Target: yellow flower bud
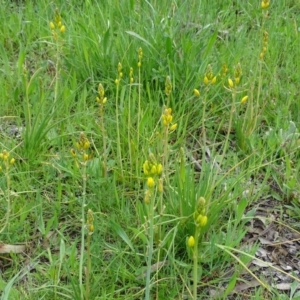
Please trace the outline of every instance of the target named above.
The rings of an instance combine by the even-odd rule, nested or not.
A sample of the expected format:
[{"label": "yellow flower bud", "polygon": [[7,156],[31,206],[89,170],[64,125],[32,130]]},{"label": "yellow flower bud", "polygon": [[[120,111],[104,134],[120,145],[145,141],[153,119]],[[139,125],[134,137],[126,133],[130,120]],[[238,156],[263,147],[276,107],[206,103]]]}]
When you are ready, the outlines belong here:
[{"label": "yellow flower bud", "polygon": [[264,9],[268,8],[270,5],[270,1],[266,0],[263,0],[261,3],[261,8]]},{"label": "yellow flower bud", "polygon": [[204,84],[207,85],[209,84],[209,80],[207,76],[205,76],[204,79]]},{"label": "yellow flower bud", "polygon": [[83,156],[83,160],[86,161],[90,158],[89,157],[88,154],[84,153]]},{"label": "yellow flower bud", "polygon": [[195,240],[193,236],[190,236],[188,239],[187,244],[189,248],[193,248],[195,244]]},{"label": "yellow flower bud", "polygon": [[91,224],[88,226],[88,230],[90,235],[93,234],[94,230],[94,226],[95,225]]},{"label": "yellow flower bud", "polygon": [[212,84],[215,84],[217,80],[217,77],[215,75],[211,81]]},{"label": "yellow flower bud", "polygon": [[229,78],[228,81],[229,87],[232,88],[233,88],[234,84],[231,78]]},{"label": "yellow flower bud", "polygon": [[66,29],[65,25],[62,25],[60,28],[60,32],[63,33],[64,33]]},{"label": "yellow flower bud", "polygon": [[172,131],[176,130],[177,126],[177,123],[175,123],[170,127],[170,131]]},{"label": "yellow flower bud", "polygon": [[49,24],[51,29],[54,30],[55,28],[55,26],[53,22],[49,22],[51,23]]},{"label": "yellow flower bud", "polygon": [[248,98],[248,96],[244,96],[241,100],[241,104],[243,104],[247,102]]},{"label": "yellow flower bud", "polygon": [[140,61],[139,61],[137,65],[139,69],[141,66],[142,65]]},{"label": "yellow flower bud", "polygon": [[207,216],[204,216],[200,214],[197,218],[196,223],[198,226],[203,227],[207,224]]},{"label": "yellow flower bud", "polygon": [[90,146],[90,142],[87,140],[85,140],[83,144],[83,149],[87,150]]},{"label": "yellow flower bud", "polygon": [[235,83],[237,86],[240,82],[240,77],[236,77],[235,79]]},{"label": "yellow flower bud", "polygon": [[161,175],[162,173],[162,164],[158,164],[156,167],[156,171],[157,175]]},{"label": "yellow flower bud", "polygon": [[194,89],[193,92],[194,92],[194,96],[199,97],[200,97],[200,91],[198,89]]},{"label": "yellow flower bud", "polygon": [[155,182],[153,178],[152,177],[148,177],[147,180],[147,184],[148,188],[153,188],[155,186]]},{"label": "yellow flower bud", "polygon": [[15,162],[15,158],[11,158],[10,163],[12,166]]},{"label": "yellow flower bud", "polygon": [[157,172],[156,164],[155,166],[154,164],[151,168],[151,174],[155,175]]},{"label": "yellow flower bud", "polygon": [[150,168],[148,160],[146,160],[143,165],[143,171],[145,175],[149,175],[149,168]]}]

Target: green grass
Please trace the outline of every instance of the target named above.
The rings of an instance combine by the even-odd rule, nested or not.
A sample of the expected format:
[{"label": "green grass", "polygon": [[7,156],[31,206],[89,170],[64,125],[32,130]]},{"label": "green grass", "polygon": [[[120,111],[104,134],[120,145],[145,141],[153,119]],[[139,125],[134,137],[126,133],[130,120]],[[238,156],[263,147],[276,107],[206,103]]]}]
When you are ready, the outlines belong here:
[{"label": "green grass", "polygon": [[[299,44],[300,8],[298,1],[271,1],[267,18],[258,1],[133,1],[56,1],[66,31],[61,34],[54,19],[56,8],[51,2],[43,1],[1,1],[0,8],[0,149],[1,155],[0,192],[0,239],[3,244],[25,245],[23,253],[2,253],[0,259],[0,283],[1,299],[207,299],[210,290],[224,291],[220,299],[228,299],[236,284],[243,281],[242,272],[253,272],[247,267],[259,244],[254,244],[246,249],[242,247],[249,222],[254,218],[256,205],[267,199],[274,199],[280,209],[288,212],[296,221],[290,225],[283,217],[282,222],[298,231],[300,182],[299,140],[300,118],[299,86],[300,76],[298,65],[300,54]],[[281,294],[261,277],[261,286],[247,293],[248,299],[290,299],[293,295]],[[162,172],[146,173],[142,166],[147,159],[153,165],[163,164]],[[238,63],[242,69],[239,85],[229,88],[228,78],[234,79]],[[104,89],[107,100],[102,106],[96,101],[100,82]],[[204,85],[209,64],[216,79],[216,84]],[[263,48],[263,31],[269,32],[264,60],[259,58]],[[187,239],[199,234],[198,246],[188,247]],[[163,120],[170,106],[172,118],[171,124],[164,126]],[[198,214],[207,216],[207,223],[199,226]],[[83,133],[89,144],[89,148],[79,143]],[[52,33],[49,22],[54,22],[57,38]],[[86,220],[89,208],[93,213],[93,220]],[[170,95],[165,94],[166,83],[170,85]],[[148,177],[152,177],[156,185],[147,184]],[[229,71],[222,76],[223,63]],[[243,96],[249,96],[245,104],[240,103]],[[198,204],[199,197],[204,197],[206,203]],[[130,68],[133,68],[133,82],[130,82]],[[200,90],[200,97],[194,96],[194,89]],[[235,299],[243,299],[243,293],[237,293]],[[178,124],[174,131],[169,127]]]}]

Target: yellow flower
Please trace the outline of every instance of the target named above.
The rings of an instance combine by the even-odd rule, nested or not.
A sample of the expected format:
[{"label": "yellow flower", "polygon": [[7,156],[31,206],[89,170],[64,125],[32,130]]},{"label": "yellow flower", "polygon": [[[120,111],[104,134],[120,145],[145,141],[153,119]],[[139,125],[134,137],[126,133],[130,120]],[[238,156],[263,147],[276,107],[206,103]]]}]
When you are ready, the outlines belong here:
[{"label": "yellow flower", "polygon": [[194,89],[193,91],[195,96],[198,97],[200,97],[200,91],[198,89]]},{"label": "yellow flower", "polygon": [[71,149],[70,152],[73,157],[76,157],[76,153],[74,149]]},{"label": "yellow flower", "polygon": [[153,165],[151,168],[151,174],[155,175],[157,173],[157,169],[156,165]]},{"label": "yellow flower", "polygon": [[241,104],[243,104],[247,102],[248,98],[248,96],[244,96],[241,100]]},{"label": "yellow flower", "polygon": [[161,175],[162,173],[162,164],[158,164],[156,167],[156,169],[157,175]]},{"label": "yellow flower", "polygon": [[264,9],[268,8],[270,5],[270,1],[266,0],[263,0],[261,3],[261,8]]},{"label": "yellow flower", "polygon": [[60,28],[60,32],[63,33],[64,33],[66,29],[65,25],[62,25]]},{"label": "yellow flower", "polygon": [[10,163],[12,166],[15,162],[15,158],[11,158]]},{"label": "yellow flower", "polygon": [[147,180],[147,184],[148,188],[153,188],[155,186],[155,182],[153,178],[152,177],[148,177]]},{"label": "yellow flower", "polygon": [[171,132],[172,131],[176,130],[177,126],[177,123],[173,124],[170,128]]},{"label": "yellow flower", "polygon": [[149,175],[150,171],[151,171],[151,167],[148,161],[149,160],[146,160],[143,165],[143,171],[145,175]]},{"label": "yellow flower", "polygon": [[54,30],[55,28],[55,26],[53,22],[49,22],[51,23],[49,24],[51,29]]},{"label": "yellow flower", "polygon": [[196,223],[198,226],[203,227],[207,224],[207,216],[204,216],[200,214],[197,218]]},{"label": "yellow flower", "polygon": [[89,157],[88,154],[84,153],[83,156],[83,160],[86,161],[90,158]]},{"label": "yellow flower", "polygon": [[209,80],[207,76],[205,76],[204,79],[204,84],[207,85],[209,84]]},{"label": "yellow flower", "polygon": [[215,84],[216,82],[216,78],[217,80],[216,76],[214,76],[211,81],[212,84]]},{"label": "yellow flower", "polygon": [[233,88],[234,84],[231,78],[229,78],[228,81],[229,87],[232,88]]},{"label": "yellow flower", "polygon": [[195,240],[193,236],[190,236],[188,239],[187,244],[189,248],[193,248],[195,244]]}]

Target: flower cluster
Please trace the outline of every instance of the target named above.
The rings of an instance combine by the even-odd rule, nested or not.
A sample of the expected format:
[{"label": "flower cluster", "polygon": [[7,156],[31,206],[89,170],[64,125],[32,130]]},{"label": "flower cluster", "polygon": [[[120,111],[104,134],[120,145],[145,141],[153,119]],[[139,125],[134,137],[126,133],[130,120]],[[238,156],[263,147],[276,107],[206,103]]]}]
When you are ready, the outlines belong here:
[{"label": "flower cluster", "polygon": [[92,235],[94,232],[94,220],[93,213],[91,209],[89,209],[87,213],[87,222],[86,226],[88,231],[88,235]]},{"label": "flower cluster", "polygon": [[263,0],[261,3],[261,8],[264,9],[268,8],[270,5],[270,1],[268,0]]},{"label": "flower cluster", "polygon": [[133,73],[133,69],[134,68],[130,67],[130,68],[129,76],[130,80],[131,85],[134,81]]},{"label": "flower cluster", "polygon": [[143,52],[141,46],[138,50],[138,65],[137,63],[138,67],[139,68],[140,68],[142,64],[142,62]]},{"label": "flower cluster", "polygon": [[56,9],[54,19],[55,20],[51,21],[49,25],[51,29],[53,37],[56,38],[57,38],[57,33],[64,33],[66,29],[66,27],[67,26],[63,25],[61,16],[58,10],[59,9]]},{"label": "flower cluster", "polygon": [[96,97],[96,101],[101,105],[105,104],[107,100],[107,98],[105,96],[105,91],[103,85],[100,83],[98,87],[98,97]]},{"label": "flower cluster", "polygon": [[163,191],[163,185],[162,180],[161,178],[157,178],[162,175],[163,168],[161,163],[157,163],[156,159],[152,153],[150,153],[149,156],[148,160],[145,161],[143,165],[143,171],[145,175],[146,176],[147,176],[146,184],[147,188],[145,192],[145,196],[144,201],[147,205],[150,201],[150,198],[153,193],[153,189],[158,182],[158,191],[161,192]]},{"label": "flower cluster", "polygon": [[[85,162],[90,159],[90,157],[88,153],[88,149],[90,148],[90,142],[83,132],[81,132],[79,136],[79,138],[75,145],[77,149],[80,153],[82,156],[82,160]],[[70,152],[72,156],[75,160],[77,166],[78,166],[77,155],[76,151],[73,149],[71,149]]]},{"label": "flower cluster", "polygon": [[[15,162],[15,158],[10,158],[10,154],[7,150],[3,150],[0,154],[0,158],[3,162],[6,167],[6,169],[10,168],[8,167],[14,164]],[[0,171],[2,170],[2,166],[0,164]]]},{"label": "flower cluster", "polygon": [[197,227],[204,227],[207,223],[207,219],[208,221],[206,214],[206,202],[204,198],[202,197],[200,197],[197,202],[195,211],[193,215],[195,223]]},{"label": "flower cluster", "polygon": [[171,125],[171,123],[173,119],[172,113],[172,109],[170,108],[165,108],[164,112],[162,116],[162,120],[164,127],[166,127],[170,129],[172,131],[174,131],[177,127],[177,123],[175,123]]},{"label": "flower cluster", "polygon": [[240,82],[240,81],[242,74],[242,69],[240,63],[239,63],[235,66],[234,73],[234,81],[230,78],[228,78],[228,84],[230,88],[234,88],[233,87],[238,85]]},{"label": "flower cluster", "polygon": [[211,65],[209,64],[208,64],[204,78],[204,84],[206,85],[215,84],[217,80],[217,78],[218,77],[214,76]]},{"label": "flower cluster", "polygon": [[264,31],[263,36],[263,45],[262,50],[260,54],[260,59],[263,59],[264,58],[267,51],[268,42],[268,38],[269,36],[267,31]]},{"label": "flower cluster", "polygon": [[227,64],[225,63],[222,64],[221,72],[221,76],[222,78],[226,77],[228,70]]},{"label": "flower cluster", "polygon": [[171,80],[170,76],[168,76],[166,77],[165,86],[165,92],[168,98],[171,94],[172,90],[172,87],[173,89]]},{"label": "flower cluster", "polygon": [[119,85],[121,78],[122,80],[123,74],[122,69],[122,65],[119,61],[118,66],[118,77],[115,81],[115,84],[118,85]]}]

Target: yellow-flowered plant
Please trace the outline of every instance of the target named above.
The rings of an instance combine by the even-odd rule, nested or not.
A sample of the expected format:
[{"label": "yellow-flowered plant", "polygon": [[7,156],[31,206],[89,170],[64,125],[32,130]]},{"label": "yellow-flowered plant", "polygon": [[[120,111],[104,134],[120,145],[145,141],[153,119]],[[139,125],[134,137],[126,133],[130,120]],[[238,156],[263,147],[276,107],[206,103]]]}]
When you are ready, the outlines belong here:
[{"label": "yellow-flowered plant", "polygon": [[146,280],[146,284],[145,299],[149,299],[150,295],[150,277],[151,271],[152,259],[154,248],[154,236],[157,244],[160,243],[160,226],[155,226],[154,221],[155,207],[157,207],[156,202],[157,191],[162,195],[163,189],[163,183],[162,179],[163,167],[161,163],[158,163],[153,153],[150,153],[147,160],[143,163],[143,171],[146,178],[146,186],[144,198],[144,202],[146,205],[148,214],[148,218],[147,223],[148,223],[147,230],[148,241],[147,250],[147,263]]},{"label": "yellow-flowered plant", "polygon": [[6,179],[6,185],[5,198],[7,203],[7,207],[6,212],[5,221],[0,230],[0,234],[4,231],[7,226],[9,222],[11,209],[11,193],[10,188],[11,190],[11,184],[10,171],[15,163],[15,158],[11,157],[9,152],[7,150],[3,150],[0,154],[0,172],[3,172]]},{"label": "yellow-flowered plant", "polygon": [[193,268],[193,295],[194,299],[197,299],[197,292],[198,272],[198,259],[199,255],[198,251],[198,247],[201,236],[201,232],[202,228],[206,226],[207,224],[208,219],[206,211],[206,201],[204,197],[200,197],[197,202],[193,216],[195,226],[195,230],[194,235],[190,236],[187,241],[187,246],[192,250]]},{"label": "yellow-flowered plant", "polygon": [[[49,24],[54,41],[56,54],[55,61],[55,77],[54,98],[54,103],[56,103],[58,95],[58,88],[60,68],[60,58],[63,52],[63,43],[64,41],[63,36],[66,30],[66,27],[63,23],[63,22],[62,18],[58,9],[55,10],[54,18]],[[55,109],[55,107],[53,107],[53,112]]]},{"label": "yellow-flowered plant", "polygon": [[268,39],[269,35],[267,31],[264,31],[263,34],[263,46],[259,57],[260,57],[261,60],[263,60],[267,51],[268,43]]},{"label": "yellow-flowered plant", "polygon": [[63,24],[61,15],[60,14],[58,9],[56,9],[53,21],[50,22],[49,25],[53,35],[54,39],[57,39],[59,35],[65,33],[66,29],[66,26]]},{"label": "yellow-flowered plant", "polygon": [[75,149],[71,149],[70,154],[74,158],[77,169],[80,171],[82,179],[82,185],[81,208],[81,220],[82,224],[81,229],[81,250],[79,268],[79,284],[81,295],[81,299],[84,299],[83,294],[84,296],[83,275],[84,260],[85,246],[85,237],[86,227],[89,233],[89,237],[92,233],[94,228],[92,227],[91,217],[89,217],[87,225],[85,222],[86,195],[87,185],[87,178],[88,180],[87,171],[87,164],[91,157],[89,153],[90,145],[90,141],[83,132],[81,132],[77,141],[75,144]]},{"label": "yellow-flowered plant", "polygon": [[104,106],[107,101],[107,97],[105,97],[105,91],[103,85],[100,83],[99,82],[98,89],[98,95],[96,98],[96,100],[99,104],[100,112],[99,110],[100,118],[100,129],[102,134],[103,152],[103,156],[102,171],[103,177],[106,177],[107,171],[107,156],[106,141],[107,135],[106,137],[106,132],[104,124]]},{"label": "yellow-flowered plant", "polygon": [[218,77],[214,76],[212,68],[210,64],[208,64],[204,78],[203,82],[204,82],[205,85],[215,84],[217,80],[217,78]]}]

